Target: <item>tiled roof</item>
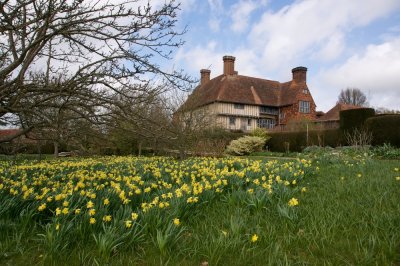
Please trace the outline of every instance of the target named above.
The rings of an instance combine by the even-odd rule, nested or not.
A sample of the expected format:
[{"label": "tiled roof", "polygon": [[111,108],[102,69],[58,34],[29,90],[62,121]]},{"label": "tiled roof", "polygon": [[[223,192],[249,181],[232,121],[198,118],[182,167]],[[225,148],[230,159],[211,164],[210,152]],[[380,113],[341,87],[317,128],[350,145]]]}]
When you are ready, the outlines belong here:
[{"label": "tiled roof", "polygon": [[24,144],[34,144],[37,142],[33,139],[26,138],[28,134],[31,138],[32,136],[32,134],[31,133],[27,133],[23,134],[22,135],[23,131],[22,129],[0,129],[0,140],[8,142],[8,141],[12,142],[17,140]]},{"label": "tiled roof", "polygon": [[338,103],[324,115],[318,118],[317,120],[320,121],[333,121],[340,120],[340,111],[346,110],[363,108],[362,106],[358,106],[349,104]]},{"label": "tiled roof", "polygon": [[303,88],[307,88],[306,83],[297,83],[293,81],[282,83],[275,81],[251,77],[239,75],[221,75],[212,79],[205,84],[196,88],[182,107],[183,109],[190,108],[188,109],[195,108],[215,102],[225,102],[247,104],[254,105],[279,106],[289,105],[297,102],[296,96]]},{"label": "tiled roof", "polygon": [[2,129],[4,130],[0,130],[0,139],[1,139],[13,136],[18,134],[22,130],[18,129]]}]

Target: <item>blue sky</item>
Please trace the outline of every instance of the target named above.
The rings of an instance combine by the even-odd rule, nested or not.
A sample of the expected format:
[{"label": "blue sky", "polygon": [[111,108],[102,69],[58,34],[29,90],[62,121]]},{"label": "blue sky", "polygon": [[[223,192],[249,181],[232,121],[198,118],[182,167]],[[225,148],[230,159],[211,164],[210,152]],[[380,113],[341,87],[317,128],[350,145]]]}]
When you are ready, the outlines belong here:
[{"label": "blue sky", "polygon": [[291,69],[297,66],[305,66],[309,69],[307,82],[319,110],[326,111],[333,107],[341,90],[350,87],[356,87],[364,91],[372,107],[384,107],[392,109],[400,109],[400,0],[300,0],[296,1],[282,0],[187,0],[182,2],[182,9],[179,15],[179,27],[188,26],[188,32],[182,37],[187,43],[175,52],[172,64],[177,68],[182,68],[195,77],[199,77],[199,69],[210,68],[212,78],[222,73],[222,55],[232,55],[236,57],[235,67],[239,74],[264,78],[284,82],[291,79]]}]

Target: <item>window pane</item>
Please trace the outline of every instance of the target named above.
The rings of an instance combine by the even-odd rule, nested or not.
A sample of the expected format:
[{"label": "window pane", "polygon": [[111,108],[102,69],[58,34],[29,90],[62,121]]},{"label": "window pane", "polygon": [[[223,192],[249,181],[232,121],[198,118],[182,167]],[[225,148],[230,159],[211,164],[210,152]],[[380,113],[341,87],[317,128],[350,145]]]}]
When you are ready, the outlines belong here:
[{"label": "window pane", "polygon": [[278,113],[278,108],[273,107],[261,106],[260,107],[260,113],[269,114],[277,115]]},{"label": "window pane", "polygon": [[306,101],[299,101],[299,112],[304,113],[309,113],[310,111],[310,102]]},{"label": "window pane", "polygon": [[242,104],[234,104],[234,108],[237,109],[244,109],[244,105]]},{"label": "window pane", "polygon": [[258,127],[263,128],[273,128],[275,125],[275,120],[271,119],[259,119],[258,122]]}]

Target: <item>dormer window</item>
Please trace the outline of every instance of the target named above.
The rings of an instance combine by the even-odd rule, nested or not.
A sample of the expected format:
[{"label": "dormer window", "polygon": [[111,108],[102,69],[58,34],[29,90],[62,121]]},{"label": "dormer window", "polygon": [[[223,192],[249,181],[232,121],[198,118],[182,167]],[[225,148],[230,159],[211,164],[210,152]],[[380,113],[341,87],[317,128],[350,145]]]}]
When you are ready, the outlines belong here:
[{"label": "dormer window", "polygon": [[303,94],[308,94],[308,89],[303,89]]}]

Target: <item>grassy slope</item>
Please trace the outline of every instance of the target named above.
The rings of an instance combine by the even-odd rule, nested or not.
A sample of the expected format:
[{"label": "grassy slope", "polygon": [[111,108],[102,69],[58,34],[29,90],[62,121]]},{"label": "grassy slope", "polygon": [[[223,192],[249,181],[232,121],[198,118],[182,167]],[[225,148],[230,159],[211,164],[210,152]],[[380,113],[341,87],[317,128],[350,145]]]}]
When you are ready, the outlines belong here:
[{"label": "grassy slope", "polygon": [[[309,180],[307,185],[308,191],[299,197],[300,205],[295,213],[291,213],[291,219],[284,217],[284,213],[273,207],[254,211],[244,202],[237,205],[222,203],[212,207],[198,219],[203,222],[196,229],[199,239],[191,246],[198,246],[197,256],[202,260],[231,265],[299,264],[324,265],[368,265],[372,264],[383,265],[396,264],[400,263],[400,182],[395,180],[396,173],[392,170],[400,165],[400,161],[374,161],[366,165],[347,167],[340,165],[323,165],[319,174],[314,180]],[[227,240],[218,241],[208,235],[219,235],[221,227],[230,232],[235,231],[239,224],[240,235],[251,234],[255,231],[259,236],[259,241],[255,244],[250,244],[248,240],[242,238],[236,239],[234,234]]]},{"label": "grassy slope", "polygon": [[[197,265],[205,261],[213,265],[288,265],[381,265],[400,264],[400,181],[394,180],[400,173],[392,171],[396,167],[400,167],[400,161],[372,161],[366,165],[347,166],[340,164],[332,164],[320,165],[320,171],[317,177],[303,181],[308,192],[292,195],[299,199],[300,205],[294,208],[287,208],[287,201],[270,203],[267,198],[260,202],[246,200],[247,195],[240,193],[234,193],[213,204],[206,204],[189,219],[181,222],[187,229],[171,253],[161,256],[154,243],[149,241],[141,250],[122,252],[112,258],[111,263],[117,265],[125,264],[154,265],[166,264],[175,265]],[[30,230],[18,239],[18,232],[7,231],[11,232],[7,239],[0,237],[0,264],[19,265],[30,263],[40,263],[42,248],[36,244],[34,230]],[[94,264],[92,243],[61,256],[54,265],[67,264],[71,265]],[[255,233],[260,237],[256,243],[250,243],[250,237]]]}]

